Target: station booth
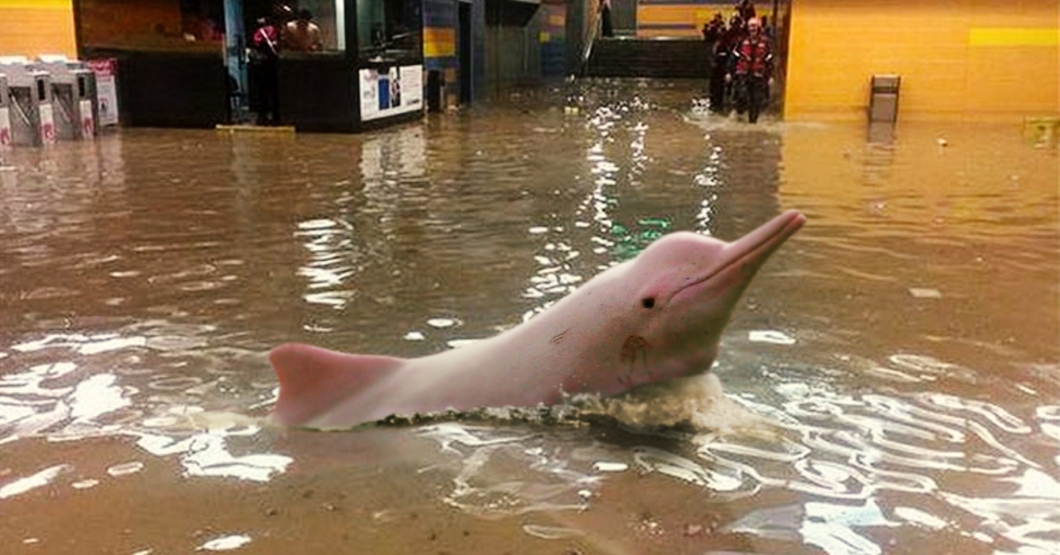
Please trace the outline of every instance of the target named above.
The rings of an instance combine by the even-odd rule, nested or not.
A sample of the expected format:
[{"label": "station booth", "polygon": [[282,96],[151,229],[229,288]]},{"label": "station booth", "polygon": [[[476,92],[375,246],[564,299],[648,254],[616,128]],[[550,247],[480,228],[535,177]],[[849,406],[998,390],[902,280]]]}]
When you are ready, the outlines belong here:
[{"label": "station booth", "polygon": [[[260,46],[253,38],[264,24],[276,23],[277,57],[271,83],[275,117],[263,123],[316,132],[357,132],[421,118],[424,111],[423,0],[141,0],[133,4],[119,0],[74,0],[80,57],[91,60],[114,60],[117,68],[116,84],[122,126],[209,128],[224,124],[259,125],[263,84],[255,65]],[[294,40],[308,28],[312,30],[313,41]],[[123,17],[112,16],[119,9]]]}]

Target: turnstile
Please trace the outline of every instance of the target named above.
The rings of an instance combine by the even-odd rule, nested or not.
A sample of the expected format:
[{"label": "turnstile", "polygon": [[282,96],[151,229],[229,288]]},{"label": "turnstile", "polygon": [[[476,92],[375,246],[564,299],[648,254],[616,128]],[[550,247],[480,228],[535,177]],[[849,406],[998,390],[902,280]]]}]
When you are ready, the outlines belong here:
[{"label": "turnstile", "polygon": [[8,93],[6,97],[9,113],[12,145],[38,146],[56,143],[57,137],[52,99],[52,89],[50,75],[46,72],[37,70],[32,64],[22,61],[11,61],[0,59],[0,72],[7,76]]},{"label": "turnstile", "polygon": [[13,140],[11,128],[9,91],[8,89],[7,78],[5,74],[0,74],[0,148],[10,147],[13,143]]},{"label": "turnstile", "polygon": [[83,64],[58,57],[47,58],[42,55],[40,63],[34,64],[35,69],[46,71],[51,76],[51,81],[56,130],[59,139],[66,140],[91,139],[97,135],[98,107],[95,80],[95,74]]}]

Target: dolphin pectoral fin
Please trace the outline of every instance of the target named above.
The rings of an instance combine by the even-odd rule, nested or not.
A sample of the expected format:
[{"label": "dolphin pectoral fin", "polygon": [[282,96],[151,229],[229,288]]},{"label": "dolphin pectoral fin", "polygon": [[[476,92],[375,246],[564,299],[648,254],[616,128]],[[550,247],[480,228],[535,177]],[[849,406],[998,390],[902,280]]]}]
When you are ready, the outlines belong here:
[{"label": "dolphin pectoral fin", "polygon": [[400,358],[383,356],[346,354],[303,344],[289,343],[274,348],[269,354],[269,359],[280,381],[279,397],[272,413],[273,422],[287,426],[303,426],[318,420],[337,408],[345,400],[368,388],[377,381],[397,371],[406,361]]}]

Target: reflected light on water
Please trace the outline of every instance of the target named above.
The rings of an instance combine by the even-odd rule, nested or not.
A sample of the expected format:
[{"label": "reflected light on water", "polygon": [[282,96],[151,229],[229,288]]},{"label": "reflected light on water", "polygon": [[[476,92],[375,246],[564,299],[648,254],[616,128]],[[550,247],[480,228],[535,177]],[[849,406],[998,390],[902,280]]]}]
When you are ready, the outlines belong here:
[{"label": "reflected light on water", "polygon": [[726,527],[726,531],[747,533],[770,539],[798,542],[817,546],[831,555],[878,555],[884,551],[870,539],[856,532],[854,528],[883,527],[892,527],[898,524],[887,519],[872,499],[861,505],[846,505],[816,502],[771,508],[752,512]]},{"label": "reflected light on water", "polygon": [[356,296],[356,292],[346,284],[347,280],[357,272],[349,253],[354,252],[352,239],[353,229],[351,225],[340,220],[324,219],[315,219],[298,223],[295,236],[303,240],[303,244],[310,254],[310,261],[298,269],[298,274],[308,279],[308,291],[303,297],[308,303],[325,305],[337,310],[345,307],[350,300]]},{"label": "reflected light on water", "polygon": [[422,429],[418,434],[438,442],[440,450],[450,456],[444,464],[431,467],[423,471],[453,473],[451,491],[442,498],[444,502],[463,511],[483,518],[494,519],[529,513],[583,509],[586,505],[583,491],[597,483],[596,477],[571,467],[568,452],[549,452],[539,444],[541,438],[525,434],[509,434],[497,429],[445,423]]},{"label": "reflected light on water", "polygon": [[[46,350],[79,357],[79,363],[64,361],[31,366],[23,370],[0,375],[0,444],[42,436],[53,441],[67,441],[106,435],[132,435],[138,437],[137,445],[151,454],[162,457],[176,456],[189,476],[223,476],[255,481],[266,481],[285,470],[292,460],[288,457],[266,453],[234,454],[230,442],[235,438],[256,438],[263,433],[255,420],[244,415],[211,412],[194,405],[176,405],[178,398],[196,398],[225,380],[208,383],[201,377],[192,375],[168,375],[154,370],[142,385],[130,385],[142,373],[130,368],[120,374],[93,369],[117,355],[122,362],[137,361],[145,354],[154,351],[161,353],[203,348],[203,343],[185,335],[198,329],[156,324],[152,328],[163,333],[155,337],[128,333],[54,334],[10,346],[11,352],[33,357]],[[64,465],[57,465],[26,478],[9,481],[3,488],[1,497],[14,495],[46,484],[69,468]],[[141,461],[109,467],[108,474],[118,476],[138,471],[144,466]],[[154,402],[144,403],[145,392]]]},{"label": "reflected light on water", "polygon": [[73,467],[68,465],[56,465],[40,471],[30,476],[15,479],[0,487],[0,499],[6,499],[52,483],[55,479],[64,474],[73,470]]},{"label": "reflected light on water", "polygon": [[74,420],[73,424],[88,424],[106,414],[131,405],[130,397],[124,389],[117,385],[117,376],[110,374],[97,374],[89,377],[78,384],[74,389],[69,398],[71,408],[70,417]]},{"label": "reflected light on water", "polygon": [[77,334],[50,334],[41,339],[33,341],[12,345],[11,349],[19,352],[28,353],[48,348],[60,348],[65,347],[74,349],[78,354],[89,355],[124,349],[130,347],[142,346],[146,344],[146,338],[141,336],[123,337],[116,334],[102,334],[93,336]]},{"label": "reflected light on water", "polygon": [[159,456],[178,456],[187,476],[231,477],[253,481],[265,482],[277,474],[283,473],[293,461],[290,457],[268,453],[254,453],[238,456],[231,454],[228,442],[232,437],[257,435],[261,430],[254,428],[247,428],[239,432],[221,431],[211,431],[194,433],[187,437],[175,437],[141,433],[137,445],[150,453]]},{"label": "reflected light on water", "polygon": [[239,548],[251,542],[251,537],[243,534],[233,534],[212,539],[199,546],[195,551],[225,551]]},{"label": "reflected light on water", "polygon": [[[754,127],[687,106],[701,91],[611,81],[578,86],[579,111],[491,106],[428,118],[422,123],[353,136],[227,137],[210,132],[126,129],[99,142],[6,152],[0,183],[0,374],[0,500],[40,527],[15,534],[46,546],[84,518],[55,518],[84,500],[99,506],[120,479],[132,507],[160,492],[175,501],[227,486],[262,497],[232,495],[226,528],[209,530],[178,504],[160,508],[168,528],[188,542],[174,547],[158,532],[128,543],[123,522],[84,534],[105,552],[182,552],[242,547],[270,552],[290,519],[301,530],[338,528],[370,553],[389,524],[404,536],[425,538],[437,522],[516,539],[512,551],[532,551],[543,542],[592,542],[595,536],[614,538],[615,553],[928,553],[939,547],[963,553],[1049,553],[1060,540],[1060,411],[1055,312],[1057,293],[1056,152],[1024,146],[1008,126],[904,124],[887,138],[858,125],[766,121]],[[670,230],[692,230],[729,239],[789,206],[804,211],[810,224],[769,262],[734,315],[714,373],[728,395],[673,391],[619,401],[483,411],[325,436],[267,429],[257,418],[276,401],[276,382],[265,353],[279,341],[318,341],[334,348],[415,356],[489,335],[537,312]],[[303,518],[262,521],[260,501],[305,509]],[[468,544],[415,544],[407,551],[474,551]],[[346,494],[341,511],[316,510],[330,494]],[[323,538],[321,552],[341,551],[350,543]],[[741,409],[718,414],[721,398]]]}]

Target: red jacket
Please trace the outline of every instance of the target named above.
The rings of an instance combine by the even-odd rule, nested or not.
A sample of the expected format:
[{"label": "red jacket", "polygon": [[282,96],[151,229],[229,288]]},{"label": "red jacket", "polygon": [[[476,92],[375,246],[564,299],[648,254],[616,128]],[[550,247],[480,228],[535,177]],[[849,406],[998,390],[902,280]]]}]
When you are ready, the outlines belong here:
[{"label": "red jacket", "polygon": [[773,53],[770,41],[763,33],[756,37],[745,36],[736,46],[733,51],[734,63],[734,74],[739,75],[751,74],[756,76],[769,78],[772,74]]}]

